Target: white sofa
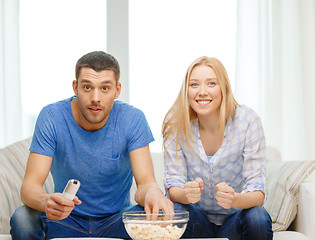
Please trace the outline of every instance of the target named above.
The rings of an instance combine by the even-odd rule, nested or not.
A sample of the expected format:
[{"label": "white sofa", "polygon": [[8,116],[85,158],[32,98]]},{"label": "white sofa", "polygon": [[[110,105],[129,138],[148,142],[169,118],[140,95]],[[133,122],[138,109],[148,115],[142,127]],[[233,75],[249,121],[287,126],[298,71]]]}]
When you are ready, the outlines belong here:
[{"label": "white sofa", "polygon": [[[307,176],[315,167],[315,162],[307,165],[298,164],[301,170],[293,170],[288,178],[297,183],[298,185],[293,195],[294,205],[292,212],[289,216],[284,218],[287,225],[290,224],[289,230],[287,230],[287,226],[279,225],[275,216],[274,225],[277,230],[274,235],[274,240],[315,240],[315,207],[313,203],[315,200],[315,173],[308,177]],[[29,138],[18,142],[0,150],[0,240],[10,240],[9,231],[10,228],[9,223],[10,217],[16,208],[21,205],[20,196],[19,192],[25,169],[28,154],[28,150],[31,139]],[[162,189],[164,189],[163,182],[164,165],[162,153],[152,153],[153,160],[157,182]],[[280,156],[278,152],[270,148],[266,157],[271,161],[277,160],[277,166],[282,165],[281,169],[287,174],[287,165],[280,161]],[[43,187],[50,193],[53,189],[53,182],[50,174]],[[303,172],[303,177],[298,180],[290,178],[299,171]],[[285,204],[269,204],[270,212]],[[133,185],[131,191],[131,196],[133,196],[135,189],[135,185]],[[276,180],[275,186],[280,185],[281,180]],[[285,193],[285,200],[289,198],[289,193]],[[273,165],[270,169],[277,171]],[[289,185],[287,180],[285,180],[285,186]],[[276,215],[283,215],[283,210],[282,213],[276,213]],[[278,174],[271,178],[275,178],[279,176]],[[293,187],[287,190],[292,191]],[[302,180],[304,181],[300,184],[298,183]],[[271,201],[267,199],[267,203]],[[289,224],[294,220],[293,223]],[[281,199],[278,194],[279,199]]]}]

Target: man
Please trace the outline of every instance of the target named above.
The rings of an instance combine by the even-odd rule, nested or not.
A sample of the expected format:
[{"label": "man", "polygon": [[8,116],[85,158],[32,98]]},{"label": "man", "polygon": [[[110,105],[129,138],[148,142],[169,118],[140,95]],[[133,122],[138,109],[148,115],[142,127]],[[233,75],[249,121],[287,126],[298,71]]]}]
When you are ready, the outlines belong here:
[{"label": "man", "polygon": [[[76,78],[73,82],[74,97],[46,106],[41,112],[38,117],[32,142],[25,175],[21,189],[21,199],[26,206],[17,209],[11,219],[11,231],[12,239],[36,239],[64,237],[108,237],[129,238],[121,219],[122,212],[128,210],[144,210],[148,213],[156,213],[161,209],[168,214],[174,212],[173,203],[165,197],[156,183],[148,144],[154,140],[144,115],[141,111],[125,103],[116,100],[121,92],[121,83],[119,82],[120,70],[117,60],[109,54],[99,51],[89,53],[80,58],[76,65]],[[61,193],[69,179],[78,179],[81,183],[81,187],[73,201],[64,197]],[[55,186],[55,193],[49,195],[42,187],[48,175],[51,170]],[[137,186],[135,199],[141,206],[131,206],[129,192],[134,175]]]}]

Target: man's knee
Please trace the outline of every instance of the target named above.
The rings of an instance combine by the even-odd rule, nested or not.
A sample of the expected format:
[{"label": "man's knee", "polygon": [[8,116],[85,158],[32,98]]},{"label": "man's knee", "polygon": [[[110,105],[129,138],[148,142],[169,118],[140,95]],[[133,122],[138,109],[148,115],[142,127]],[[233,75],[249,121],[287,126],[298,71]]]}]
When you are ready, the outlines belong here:
[{"label": "man's knee", "polygon": [[26,206],[27,205],[24,205],[16,209],[11,218],[11,227],[16,224],[17,225],[21,228],[22,226],[22,228],[29,225],[38,224],[39,224],[40,227],[41,217],[41,212],[35,210]]},{"label": "man's knee", "polygon": [[29,236],[34,234],[38,235],[42,235],[43,234],[42,229],[42,224],[41,217],[42,213],[33,209],[30,208],[25,205],[22,206],[18,208],[17,208],[11,217],[10,223],[11,227],[11,231],[10,232],[12,236],[12,239],[21,239],[20,237],[25,236],[23,237]]}]

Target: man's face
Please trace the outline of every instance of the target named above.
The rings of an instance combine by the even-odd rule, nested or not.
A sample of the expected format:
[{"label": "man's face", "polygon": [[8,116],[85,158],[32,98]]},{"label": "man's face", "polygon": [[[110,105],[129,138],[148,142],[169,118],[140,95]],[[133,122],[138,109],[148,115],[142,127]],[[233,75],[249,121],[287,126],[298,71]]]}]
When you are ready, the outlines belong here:
[{"label": "man's face", "polygon": [[92,69],[88,68],[82,68],[79,77],[77,81],[73,81],[73,88],[74,92],[78,99],[77,100],[78,111],[73,116],[77,116],[76,120],[79,126],[89,131],[93,131],[97,130],[101,128],[105,125],[107,121],[115,99],[119,96],[121,88],[121,84],[116,82],[113,70],[105,70],[97,72]]}]

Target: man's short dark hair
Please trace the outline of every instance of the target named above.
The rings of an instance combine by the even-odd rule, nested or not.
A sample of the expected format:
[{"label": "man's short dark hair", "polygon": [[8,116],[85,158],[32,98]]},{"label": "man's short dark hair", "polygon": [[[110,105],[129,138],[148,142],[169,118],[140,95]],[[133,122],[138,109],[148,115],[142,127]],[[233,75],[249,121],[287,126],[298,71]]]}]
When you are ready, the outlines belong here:
[{"label": "man's short dark hair", "polygon": [[84,55],[77,61],[75,70],[76,80],[78,80],[82,68],[90,68],[97,72],[99,72],[105,70],[112,70],[114,73],[114,77],[115,75],[116,82],[118,82],[120,77],[120,67],[118,61],[111,55],[102,51],[93,51],[95,52],[91,52]]}]

